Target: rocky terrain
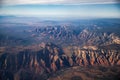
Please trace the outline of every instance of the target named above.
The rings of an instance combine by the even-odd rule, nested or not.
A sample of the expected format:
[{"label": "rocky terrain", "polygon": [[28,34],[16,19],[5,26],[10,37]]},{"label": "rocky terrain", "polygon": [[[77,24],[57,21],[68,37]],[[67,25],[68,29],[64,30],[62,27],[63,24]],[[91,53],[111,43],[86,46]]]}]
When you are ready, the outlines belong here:
[{"label": "rocky terrain", "polygon": [[[120,64],[120,50],[110,50],[102,49],[96,50],[84,49],[80,49],[77,47],[72,48],[73,51],[70,51],[72,53],[67,53],[67,49],[69,52],[69,49],[71,50],[71,48],[70,47],[65,49],[65,50],[51,43],[46,43],[48,44],[43,43],[41,44],[38,45],[40,46],[30,47],[31,46],[24,48],[26,50],[17,51],[19,52],[13,51],[17,49],[13,49],[10,53],[7,52],[0,55],[0,61],[1,65],[0,68],[1,74],[1,78],[2,80],[7,79],[5,80],[9,79],[12,80],[13,78],[16,80],[22,80],[21,78],[23,78],[23,80],[26,80],[25,78],[35,80],[33,79],[39,80],[40,77],[37,76],[41,76],[44,74],[45,77],[43,78],[47,79],[48,78],[48,74],[47,76],[46,73],[50,73],[58,71],[65,68],[76,66],[112,66],[119,66]],[[31,76],[31,78],[26,76],[30,74]],[[39,48],[35,50],[34,49],[35,47]],[[21,75],[24,74],[26,75]],[[33,74],[34,72],[34,76]],[[6,76],[7,75],[9,76]],[[13,76],[10,76],[11,75]]]},{"label": "rocky terrain", "polygon": [[[26,28],[26,29],[23,28],[19,30],[14,28],[10,30],[9,29],[8,27],[5,27],[5,32],[1,32],[0,35],[1,36],[0,41],[0,80],[102,80],[118,80],[120,79],[119,74],[120,76],[120,32],[119,34],[120,27],[118,23],[110,23],[102,21],[97,20],[95,21],[90,21],[92,22],[87,21],[83,22],[66,23],[62,24],[61,23],[52,25],[44,25],[44,27],[39,26],[35,27]],[[9,31],[13,31],[12,35]],[[4,27],[0,29],[3,29],[0,31],[4,30]],[[16,36],[17,33],[17,38]]]},{"label": "rocky terrain", "polygon": [[[33,34],[32,35],[36,40],[37,41],[51,42],[56,44],[59,45],[63,46],[68,45],[66,46],[71,45],[80,46],[82,47],[87,45],[88,46],[101,46],[115,44],[120,44],[120,38],[118,30],[119,30],[119,26],[118,25],[113,27],[109,26],[108,27],[102,26],[98,24],[99,25],[93,25],[95,24],[89,25],[91,24],[83,25],[73,26],[69,24],[69,25],[52,26],[48,26],[41,28],[37,28],[29,33]],[[106,29],[107,28],[109,29]]]},{"label": "rocky terrain", "polygon": [[48,79],[51,80],[119,80],[120,79],[119,75],[120,75],[119,71],[120,73],[119,67],[114,66],[110,67],[97,66],[95,67],[91,66],[87,67],[78,66],[74,67],[65,69],[63,69],[52,74],[50,78]]}]

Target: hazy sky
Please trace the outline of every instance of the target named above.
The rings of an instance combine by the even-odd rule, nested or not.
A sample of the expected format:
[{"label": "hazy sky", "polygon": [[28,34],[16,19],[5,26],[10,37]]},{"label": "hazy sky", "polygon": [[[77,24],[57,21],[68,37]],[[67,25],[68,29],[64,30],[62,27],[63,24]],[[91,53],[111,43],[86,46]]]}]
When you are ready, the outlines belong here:
[{"label": "hazy sky", "polygon": [[0,0],[3,5],[12,5],[25,4],[74,4],[87,3],[113,3],[120,2],[120,0]]},{"label": "hazy sky", "polygon": [[89,18],[120,18],[120,5],[119,0],[0,0],[0,5],[1,3],[0,10],[0,15],[7,15],[24,16],[37,17],[58,18]]}]

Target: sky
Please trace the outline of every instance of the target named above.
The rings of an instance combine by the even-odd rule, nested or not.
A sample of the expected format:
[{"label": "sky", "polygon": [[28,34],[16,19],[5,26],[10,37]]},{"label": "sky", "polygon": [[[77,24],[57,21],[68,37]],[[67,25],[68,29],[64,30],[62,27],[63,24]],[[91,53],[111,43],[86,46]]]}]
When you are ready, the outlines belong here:
[{"label": "sky", "polygon": [[3,5],[13,5],[26,4],[74,4],[87,3],[113,3],[120,2],[120,0],[0,0]]},{"label": "sky", "polygon": [[120,0],[0,0],[0,15],[11,15],[18,16],[35,17],[52,18],[120,18]]}]

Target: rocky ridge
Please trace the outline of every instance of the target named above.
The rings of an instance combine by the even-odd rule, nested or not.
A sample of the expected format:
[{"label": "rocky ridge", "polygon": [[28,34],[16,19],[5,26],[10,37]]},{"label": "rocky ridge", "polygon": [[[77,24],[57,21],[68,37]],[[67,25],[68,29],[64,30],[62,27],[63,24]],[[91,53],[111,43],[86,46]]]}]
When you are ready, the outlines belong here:
[{"label": "rocky ridge", "polygon": [[[17,75],[12,78],[18,78],[15,80],[20,80],[21,77],[16,77],[19,76],[21,75],[19,74],[26,72],[26,70],[29,70],[29,73],[33,72],[33,73],[41,75],[45,73],[49,73],[57,71],[63,69],[61,68],[76,66],[111,66],[120,65],[120,50],[112,50],[100,49],[96,50],[88,49],[81,49],[78,47],[72,48],[68,48],[66,47],[67,50],[65,52],[65,50],[51,43],[46,43],[48,44],[43,43],[39,45],[40,47],[41,48],[37,51],[32,51],[28,49],[26,49],[17,53],[4,53],[0,55],[0,67],[1,75],[5,74],[5,73],[5,71],[12,72],[13,76],[15,74]],[[71,53],[67,53],[67,51],[72,50]],[[6,74],[10,74],[8,73],[6,73]],[[5,78],[3,77],[2,77],[3,79]]]}]

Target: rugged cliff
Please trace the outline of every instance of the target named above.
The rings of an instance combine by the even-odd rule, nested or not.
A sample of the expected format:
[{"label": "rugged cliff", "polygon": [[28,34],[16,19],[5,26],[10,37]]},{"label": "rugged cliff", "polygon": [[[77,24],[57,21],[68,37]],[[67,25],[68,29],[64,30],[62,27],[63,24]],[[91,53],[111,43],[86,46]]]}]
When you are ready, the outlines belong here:
[{"label": "rugged cliff", "polygon": [[[79,47],[70,47],[62,48],[55,45],[51,43],[47,43],[47,44],[44,43],[40,44],[38,45],[40,46],[33,46],[25,47],[20,51],[15,52],[14,50],[10,52],[2,53],[0,56],[0,72],[2,76],[0,77],[3,79],[7,79],[7,78],[12,80],[12,78],[16,79],[17,80],[21,80],[21,78],[26,78],[27,75],[31,74],[31,77],[34,79],[41,78],[37,76],[39,75],[40,76],[44,75],[45,80],[47,77],[48,76],[43,74],[50,73],[66,68],[76,66],[111,66],[115,66],[120,65],[120,50],[96,49],[98,50],[88,49],[82,49]],[[4,78],[4,75],[8,75],[7,77],[5,76]],[[24,73],[26,75],[21,75]],[[36,50],[34,49],[35,47],[36,49]],[[33,51],[32,49],[33,47]],[[16,53],[13,53],[14,52]],[[11,75],[13,76],[10,76]]]}]

